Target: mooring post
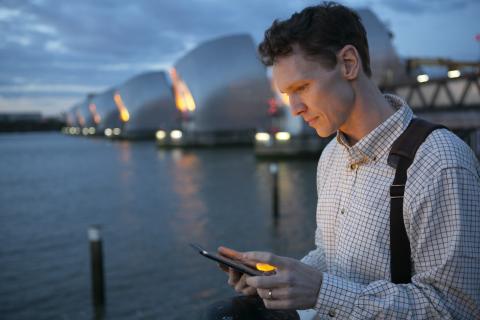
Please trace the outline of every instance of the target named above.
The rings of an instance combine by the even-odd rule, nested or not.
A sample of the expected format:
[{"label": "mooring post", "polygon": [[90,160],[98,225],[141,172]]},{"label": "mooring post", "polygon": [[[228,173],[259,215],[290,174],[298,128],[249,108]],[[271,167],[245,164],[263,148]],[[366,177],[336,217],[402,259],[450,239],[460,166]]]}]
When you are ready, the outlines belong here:
[{"label": "mooring post", "polygon": [[90,244],[91,265],[92,283],[92,301],[96,311],[103,309],[105,304],[104,281],[103,258],[102,243],[100,231],[100,226],[93,225],[89,227],[88,232],[88,236]]},{"label": "mooring post", "polygon": [[279,217],[279,202],[278,181],[278,166],[276,163],[272,163],[269,167],[271,176],[272,178],[272,213],[275,220]]}]

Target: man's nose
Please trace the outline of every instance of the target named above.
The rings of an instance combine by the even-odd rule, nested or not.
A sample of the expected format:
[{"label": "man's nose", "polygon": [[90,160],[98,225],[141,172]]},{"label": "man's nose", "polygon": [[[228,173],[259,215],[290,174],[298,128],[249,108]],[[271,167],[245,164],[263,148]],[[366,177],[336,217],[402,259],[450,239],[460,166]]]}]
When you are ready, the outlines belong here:
[{"label": "man's nose", "polygon": [[306,112],[306,106],[297,95],[290,95],[289,98],[289,100],[291,108],[292,115],[296,116],[301,115],[305,110]]}]

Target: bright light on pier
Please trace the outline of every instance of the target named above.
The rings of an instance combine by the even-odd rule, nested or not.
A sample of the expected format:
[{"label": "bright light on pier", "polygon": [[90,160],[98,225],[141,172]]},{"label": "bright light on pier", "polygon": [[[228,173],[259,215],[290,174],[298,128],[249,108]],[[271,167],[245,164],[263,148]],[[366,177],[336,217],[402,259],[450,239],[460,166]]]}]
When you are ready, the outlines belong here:
[{"label": "bright light on pier", "polygon": [[171,130],[170,137],[173,139],[177,139],[175,140],[181,139],[183,135],[182,132],[183,131],[177,130],[173,130],[172,132]]},{"label": "bright light on pier", "polygon": [[113,133],[111,128],[108,128],[104,130],[104,132],[105,136],[109,137],[112,136],[112,132]]},{"label": "bright light on pier", "polygon": [[156,139],[159,140],[163,140],[166,136],[166,132],[162,130],[158,130],[156,133]]},{"label": "bright light on pier", "polygon": [[461,73],[459,70],[449,70],[447,74],[449,78],[456,78],[460,77]]},{"label": "bright light on pier", "polygon": [[255,139],[257,141],[266,142],[270,140],[270,134],[269,134],[265,132],[258,132],[257,134],[256,132]]},{"label": "bright light on pier", "polygon": [[275,139],[279,141],[286,141],[290,140],[291,136],[289,132],[277,132],[275,135]]},{"label": "bright light on pier", "polygon": [[429,80],[429,76],[426,74],[422,74],[417,76],[417,81],[420,83],[428,82]]}]

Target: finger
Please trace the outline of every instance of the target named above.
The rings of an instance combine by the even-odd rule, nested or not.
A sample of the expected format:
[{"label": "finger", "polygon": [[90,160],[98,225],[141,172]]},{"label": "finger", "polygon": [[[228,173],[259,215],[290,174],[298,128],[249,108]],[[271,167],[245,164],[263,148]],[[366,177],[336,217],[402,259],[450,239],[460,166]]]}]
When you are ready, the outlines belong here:
[{"label": "finger", "polygon": [[293,301],[291,300],[278,300],[264,299],[263,301],[266,308],[269,309],[277,310],[294,309],[295,307],[295,305]]},{"label": "finger", "polygon": [[276,288],[288,285],[289,283],[288,279],[286,277],[283,273],[279,273],[277,274],[265,276],[253,276],[246,279],[247,285],[257,288],[266,289],[272,288]]},{"label": "finger", "polygon": [[228,284],[231,286],[236,286],[239,281],[241,277],[241,274],[235,270],[231,268],[229,268],[229,275]]},{"label": "finger", "polygon": [[270,295],[269,294],[270,289],[255,289],[257,290],[257,294],[263,299],[271,299]]},{"label": "finger", "polygon": [[242,291],[242,293],[245,295],[249,295],[249,296],[253,295],[257,295],[257,289],[256,289],[252,287],[249,286],[245,288]]},{"label": "finger", "polygon": [[252,252],[248,252],[244,253],[242,257],[247,260],[266,263],[273,265],[277,267],[286,267],[291,259],[286,257],[277,256],[269,252],[250,251]]},{"label": "finger", "polygon": [[236,260],[241,260],[242,258],[242,252],[237,251],[227,247],[219,246],[217,250],[219,254],[230,258]]},{"label": "finger", "polygon": [[243,292],[244,289],[248,287],[248,285],[246,283],[246,275],[242,275],[239,280],[236,284],[235,286],[235,290],[240,293]]},{"label": "finger", "polygon": [[[271,300],[291,300],[295,299],[296,295],[295,294],[296,290],[294,288],[288,287],[277,287],[279,288],[265,289],[258,289],[256,290],[261,290],[262,292],[261,296]],[[271,291],[271,295],[270,296],[269,291]]]},{"label": "finger", "polygon": [[254,261],[250,261],[246,259],[243,258],[243,252],[241,252],[228,248],[221,246],[217,249],[217,250],[219,254],[228,258],[239,261],[242,263],[255,269],[256,267],[256,262]]},{"label": "finger", "polygon": [[228,274],[229,272],[229,268],[223,264],[222,263],[218,263],[218,265],[220,269]]}]

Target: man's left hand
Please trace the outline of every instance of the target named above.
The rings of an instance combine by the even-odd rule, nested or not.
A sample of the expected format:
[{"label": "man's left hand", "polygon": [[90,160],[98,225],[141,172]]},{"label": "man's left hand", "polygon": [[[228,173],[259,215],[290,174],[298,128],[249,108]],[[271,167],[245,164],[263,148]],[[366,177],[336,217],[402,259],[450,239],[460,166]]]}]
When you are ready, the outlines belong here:
[{"label": "man's left hand", "polygon": [[314,307],[316,303],[323,278],[322,272],[295,259],[277,256],[271,253],[265,252],[248,252],[243,255],[244,259],[271,264],[277,267],[276,274],[268,276],[262,276],[248,277],[246,281],[249,286],[257,288],[257,292],[264,302],[267,309],[310,309]]}]

